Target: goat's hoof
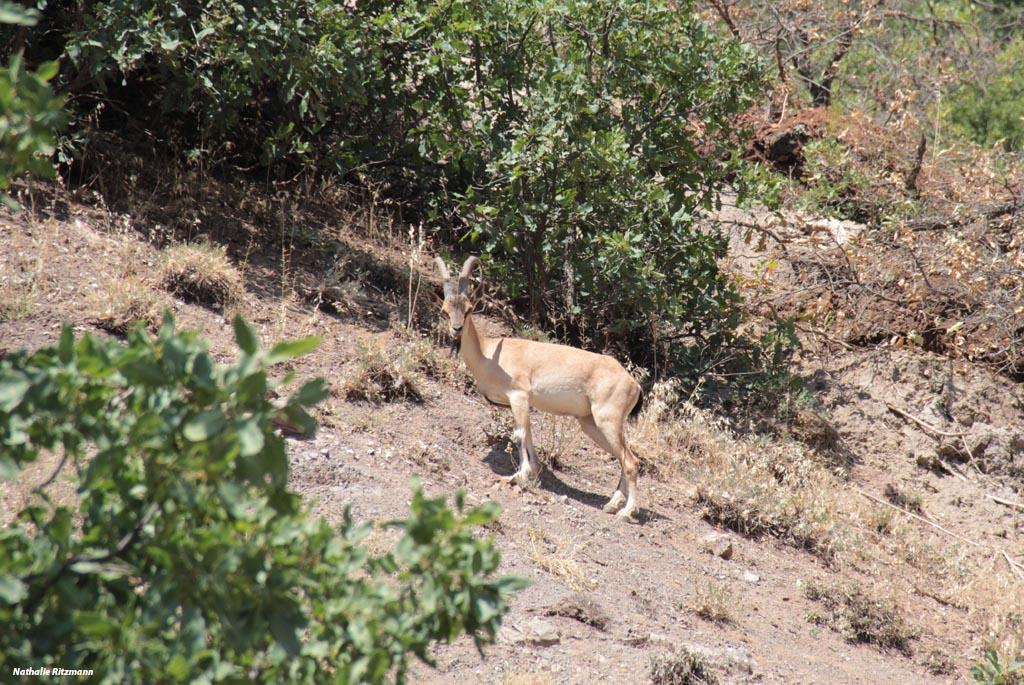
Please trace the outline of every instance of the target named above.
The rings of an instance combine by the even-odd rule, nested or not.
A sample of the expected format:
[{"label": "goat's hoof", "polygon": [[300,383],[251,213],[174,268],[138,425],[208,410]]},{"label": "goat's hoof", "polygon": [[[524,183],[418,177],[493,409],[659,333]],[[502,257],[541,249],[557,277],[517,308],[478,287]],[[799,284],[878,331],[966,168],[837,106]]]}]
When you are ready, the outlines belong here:
[{"label": "goat's hoof", "polygon": [[528,489],[537,483],[538,479],[530,474],[525,474],[519,472],[502,478],[499,482],[503,482],[511,487],[519,487],[524,489]]},{"label": "goat's hoof", "polygon": [[605,513],[616,513],[621,510],[625,503],[625,498],[620,493],[616,492],[602,508]]},{"label": "goat's hoof", "polygon": [[639,520],[635,517],[636,510],[630,510],[622,509],[615,514],[617,520],[624,522],[635,524],[639,523]]}]

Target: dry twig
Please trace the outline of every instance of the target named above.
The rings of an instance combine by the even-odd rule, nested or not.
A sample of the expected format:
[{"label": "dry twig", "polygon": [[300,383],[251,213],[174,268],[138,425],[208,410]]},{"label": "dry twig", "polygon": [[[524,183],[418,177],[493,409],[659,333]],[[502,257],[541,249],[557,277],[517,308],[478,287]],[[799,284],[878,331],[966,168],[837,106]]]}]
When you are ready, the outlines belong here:
[{"label": "dry twig", "polygon": [[1002,505],[1024,511],[1024,503],[1021,503],[1001,498],[990,494],[985,494],[988,498]]},{"label": "dry twig", "polygon": [[872,495],[858,488],[850,486],[857,492],[868,499],[891,508],[926,524],[950,536],[975,547],[983,547],[980,543],[964,537],[937,524],[927,519]]}]

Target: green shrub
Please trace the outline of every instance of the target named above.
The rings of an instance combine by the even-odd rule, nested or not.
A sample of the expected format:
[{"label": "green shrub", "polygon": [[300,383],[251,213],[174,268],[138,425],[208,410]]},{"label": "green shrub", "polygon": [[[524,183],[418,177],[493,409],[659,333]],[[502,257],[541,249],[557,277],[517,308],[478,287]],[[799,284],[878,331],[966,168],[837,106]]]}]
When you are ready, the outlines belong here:
[{"label": "green shrub", "polygon": [[[55,132],[64,124],[63,99],[55,96],[48,83],[57,74],[58,64],[54,61],[43,63],[35,72],[26,68],[20,53],[12,55],[7,65],[0,67],[0,202],[16,207],[6,193],[14,179],[26,173],[50,177],[53,173],[53,165],[49,158],[54,152]],[[0,25],[34,26],[37,13],[5,1],[0,1]]]},{"label": "green shrub", "polygon": [[139,120],[189,157],[242,166],[314,163],[319,171],[381,181],[420,207],[449,244],[460,241],[488,257],[489,274],[529,311],[531,322],[565,339],[598,347],[626,347],[637,361],[666,360],[678,367],[693,363],[686,351],[722,347],[738,323],[738,295],[716,265],[728,243],[715,228],[695,226],[695,217],[716,204],[721,185],[741,167],[736,151],[735,115],[747,109],[766,84],[766,71],[748,48],[709,29],[690,3],[665,0],[435,3],[413,1],[357,3],[352,7],[313,0],[184,4],[163,0],[107,0],[82,6],[46,5],[44,30],[30,44],[42,55],[43,36],[67,32],[65,85],[74,92],[107,91],[103,98],[79,97],[79,116],[89,116],[89,106],[106,108],[99,124],[114,127]]},{"label": "green shrub", "polygon": [[[411,25],[433,25],[434,33],[420,34],[422,61],[416,71],[425,74],[419,104],[424,119],[416,130],[428,157],[443,160],[447,176],[445,201],[451,202],[471,244],[489,257],[489,274],[526,306],[533,320],[571,339],[588,339],[600,347],[614,341],[630,345],[638,358],[651,357],[654,338],[691,336],[703,342],[735,326],[737,297],[716,263],[727,247],[719,232],[695,228],[694,216],[717,202],[717,191],[733,164],[725,160],[730,136],[732,115],[748,107],[764,82],[759,62],[739,44],[720,39],[696,17],[690,5],[664,2],[571,2],[464,5],[451,9],[444,24],[417,19]],[[483,60],[463,60],[465,54],[486,56]]]},{"label": "green shrub", "polygon": [[1016,660],[1011,663],[1001,663],[998,653],[993,649],[989,649],[985,654],[983,659],[971,666],[971,674],[975,682],[979,685],[1013,685],[1024,681],[1024,661]]},{"label": "green shrub", "polygon": [[317,345],[316,338],[288,342],[260,352],[254,332],[239,318],[234,323],[241,356],[232,366],[218,366],[194,335],[176,333],[169,314],[155,339],[138,329],[129,334],[126,347],[110,339],[86,336],[76,343],[68,326],[56,347],[0,359],[0,476],[11,479],[44,451],[64,454],[56,474],[70,461],[78,500],[73,506],[51,503],[43,485],[0,536],[0,669],[53,666],[95,670],[96,682],[378,682],[403,679],[411,654],[429,662],[429,644],[469,633],[479,646],[493,639],[509,593],[522,583],[516,578],[492,578],[500,559],[491,541],[478,539],[472,529],[497,518],[494,504],[463,511],[462,494],[456,496],[457,513],[414,487],[409,518],[391,523],[405,532],[392,551],[376,557],[358,543],[368,530],[346,519],[340,531],[305,515],[298,496],[288,490],[285,442],[271,424],[278,415],[309,432],[315,427],[307,410],[326,396],[322,380],[309,381],[277,405],[269,402],[267,366],[303,354]]},{"label": "green shrub", "polygon": [[1007,151],[1018,151],[1024,149],[1024,74],[1020,67],[1024,57],[1024,38],[1018,37],[1008,43],[996,59],[991,72],[982,79],[966,83],[950,96],[947,116],[954,126],[968,138],[981,145],[988,146],[999,144]]},{"label": "green shrub", "polygon": [[807,187],[802,197],[803,204],[809,208],[829,216],[857,221],[863,221],[872,218],[863,205],[871,198],[870,181],[851,159],[851,151],[841,142],[832,137],[809,142],[804,148],[805,162],[803,180]]}]

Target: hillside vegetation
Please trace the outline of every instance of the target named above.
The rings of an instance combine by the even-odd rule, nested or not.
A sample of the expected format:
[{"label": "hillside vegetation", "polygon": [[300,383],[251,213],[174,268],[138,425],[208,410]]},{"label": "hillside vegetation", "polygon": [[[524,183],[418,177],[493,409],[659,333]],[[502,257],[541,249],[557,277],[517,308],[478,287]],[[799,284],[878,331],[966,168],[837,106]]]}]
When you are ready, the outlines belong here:
[{"label": "hillside vegetation", "polygon": [[[1021,69],[1024,9],[1013,2],[581,2],[160,2],[41,2],[30,8],[0,0],[0,350],[0,582],[0,614],[13,629],[0,638],[0,666],[92,668],[98,680],[504,682],[1024,682],[1024,129]],[[640,525],[622,526],[599,510],[616,471],[570,419],[533,414],[545,471],[536,489],[492,487],[512,470],[511,417],[481,402],[441,327],[432,257],[483,256],[485,294],[477,316],[490,333],[567,343],[619,357],[645,387],[644,409],[627,430],[642,464]]]}]

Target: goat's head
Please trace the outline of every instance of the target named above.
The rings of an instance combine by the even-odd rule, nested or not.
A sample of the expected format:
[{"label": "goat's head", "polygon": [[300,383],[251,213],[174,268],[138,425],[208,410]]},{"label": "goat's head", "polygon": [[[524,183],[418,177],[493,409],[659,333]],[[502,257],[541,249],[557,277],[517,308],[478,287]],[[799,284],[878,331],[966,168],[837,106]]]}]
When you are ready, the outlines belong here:
[{"label": "goat's head", "polygon": [[475,305],[480,291],[480,285],[473,288],[469,277],[475,265],[482,270],[482,265],[478,257],[470,256],[465,262],[460,273],[457,277],[452,277],[447,266],[440,256],[435,258],[438,269],[443,279],[444,302],[441,309],[448,316],[449,328],[450,333],[457,338],[461,333],[465,320],[466,315],[470,313]]}]

